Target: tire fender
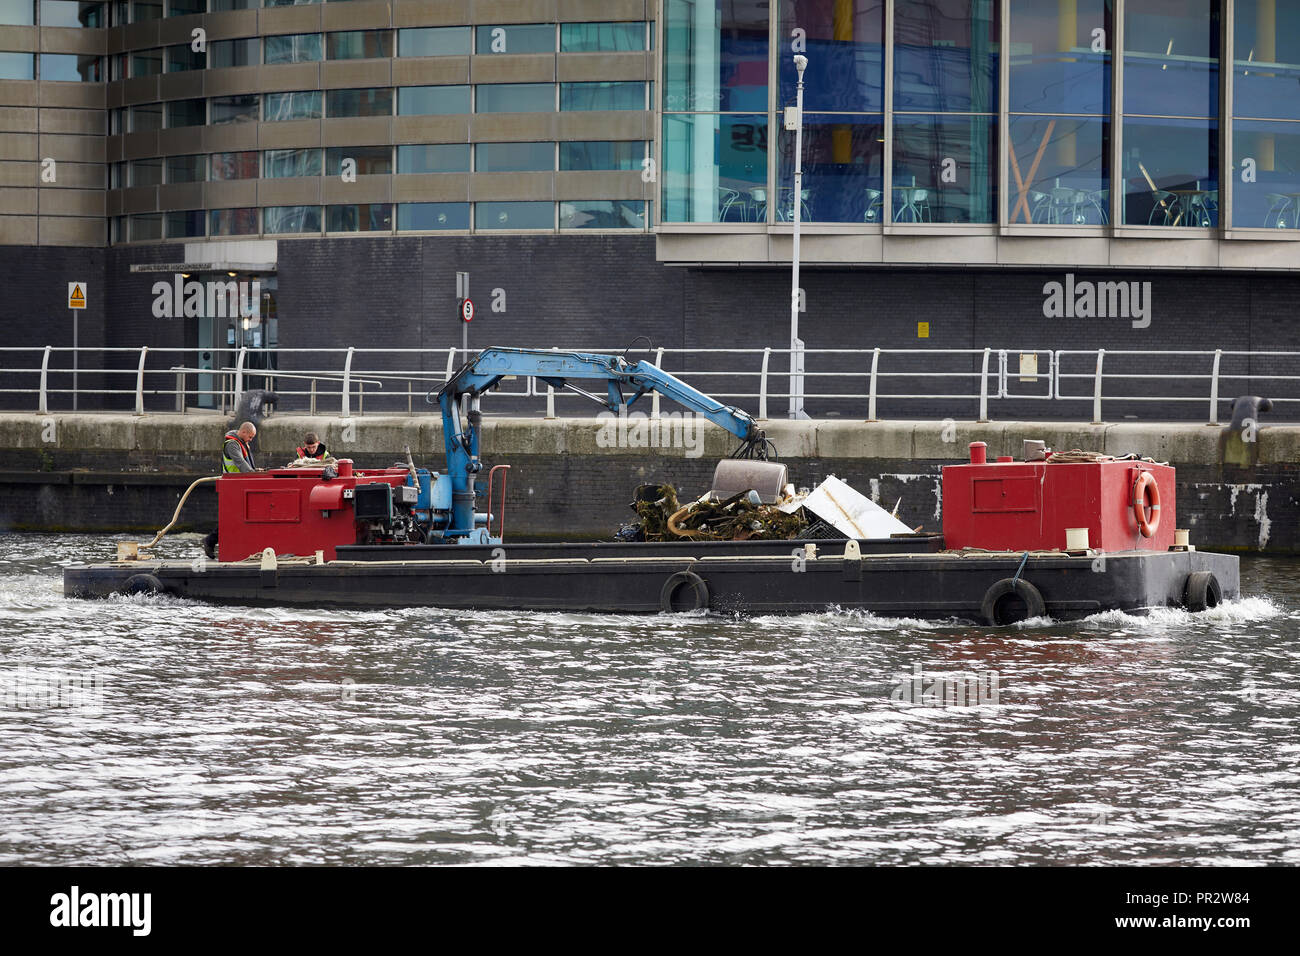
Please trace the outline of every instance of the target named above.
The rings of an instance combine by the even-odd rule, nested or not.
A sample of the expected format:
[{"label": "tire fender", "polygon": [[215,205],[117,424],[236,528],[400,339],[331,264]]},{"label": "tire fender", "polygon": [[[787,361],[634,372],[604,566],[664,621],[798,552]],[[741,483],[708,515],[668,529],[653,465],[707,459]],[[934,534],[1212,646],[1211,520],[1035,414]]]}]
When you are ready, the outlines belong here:
[{"label": "tire fender", "polygon": [[1045,602],[1039,590],[1023,578],[1004,578],[992,585],[985,594],[981,604],[981,615],[987,623],[994,626],[1001,626],[1011,622],[998,619],[998,605],[1002,598],[1008,595],[1015,594],[1023,600],[1027,608],[1027,617],[1038,617],[1046,614]]},{"label": "tire fender", "polygon": [[707,583],[692,571],[687,570],[674,573],[665,582],[661,590],[660,599],[661,610],[668,613],[683,611],[706,610],[709,606],[711,596]]},{"label": "tire fender", "polygon": [[120,593],[131,594],[165,593],[165,589],[160,579],[152,574],[141,573],[130,576],[122,585]]},{"label": "tire fender", "polygon": [[1189,574],[1184,586],[1183,601],[1184,607],[1191,612],[1199,612],[1218,606],[1223,601],[1221,585],[1211,571],[1197,571]]}]

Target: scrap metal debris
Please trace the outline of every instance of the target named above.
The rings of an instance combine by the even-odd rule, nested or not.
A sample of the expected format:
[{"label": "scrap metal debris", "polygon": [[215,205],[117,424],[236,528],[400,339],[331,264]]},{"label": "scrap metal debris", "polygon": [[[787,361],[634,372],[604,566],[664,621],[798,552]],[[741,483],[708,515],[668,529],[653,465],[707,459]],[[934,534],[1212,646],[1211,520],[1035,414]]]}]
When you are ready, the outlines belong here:
[{"label": "scrap metal debris", "polygon": [[788,540],[798,538],[887,538],[893,535],[913,533],[902,521],[831,475],[811,492],[796,493],[793,486],[786,484],[776,502],[768,505],[753,488],[723,497],[713,492],[682,506],[674,486],[667,484],[648,484],[637,487],[631,505],[639,520],[621,527],[615,535],[616,540],[661,542],[687,540]]},{"label": "scrap metal debris", "polygon": [[681,506],[675,488],[670,485],[641,485],[636,490],[632,506],[641,521],[622,527],[615,537],[620,540],[648,541],[709,540],[791,539],[799,536],[812,522],[801,507],[788,514],[775,505],[764,505],[756,492],[742,491],[722,500],[708,496]]}]

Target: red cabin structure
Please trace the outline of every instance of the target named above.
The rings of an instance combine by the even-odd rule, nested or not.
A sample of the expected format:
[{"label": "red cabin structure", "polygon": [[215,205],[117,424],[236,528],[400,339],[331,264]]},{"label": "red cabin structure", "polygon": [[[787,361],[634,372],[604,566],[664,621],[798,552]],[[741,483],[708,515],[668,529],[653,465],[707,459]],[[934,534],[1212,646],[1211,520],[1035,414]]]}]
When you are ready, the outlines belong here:
[{"label": "red cabin structure", "polygon": [[[1139,460],[1108,460],[1084,462],[1014,461],[983,462],[983,449],[972,447],[972,463],[942,468],[942,522],[946,548],[972,547],[993,550],[1066,550],[1066,528],[1088,528],[1088,547],[1105,551],[1140,550],[1164,551],[1174,544],[1175,513],[1175,468]],[[1135,491],[1141,503],[1134,507]]]},{"label": "red cabin structure", "polygon": [[269,547],[279,555],[311,556],[322,550],[325,560],[334,560],[336,546],[356,543],[357,536],[356,519],[352,505],[356,486],[378,481],[398,486],[407,482],[408,469],[382,469],[354,473],[351,461],[341,460],[337,477],[325,481],[322,468],[273,469],[265,472],[223,474],[217,482],[219,531],[218,556],[221,561],[240,561]]}]

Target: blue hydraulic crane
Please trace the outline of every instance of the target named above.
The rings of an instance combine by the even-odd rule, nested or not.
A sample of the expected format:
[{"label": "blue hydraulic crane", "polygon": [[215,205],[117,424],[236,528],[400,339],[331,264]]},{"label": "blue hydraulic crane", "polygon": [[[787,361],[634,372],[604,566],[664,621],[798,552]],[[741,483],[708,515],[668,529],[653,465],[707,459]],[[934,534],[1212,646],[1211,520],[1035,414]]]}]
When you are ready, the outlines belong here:
[{"label": "blue hydraulic crane", "polygon": [[[473,534],[475,523],[475,477],[483,468],[478,456],[481,425],[479,398],[509,376],[530,376],[552,387],[566,389],[589,398],[612,412],[629,407],[649,392],[658,392],[723,428],[742,441],[731,457],[766,460],[771,443],[746,411],[716,401],[647,361],[629,363],[620,355],[534,349],[486,348],[460,367],[436,394],[442,415],[447,472],[452,481],[453,503],[450,527],[443,533],[449,538]],[[605,382],[604,398],[574,385],[572,380]],[[468,407],[462,423],[462,401],[468,396]]]}]

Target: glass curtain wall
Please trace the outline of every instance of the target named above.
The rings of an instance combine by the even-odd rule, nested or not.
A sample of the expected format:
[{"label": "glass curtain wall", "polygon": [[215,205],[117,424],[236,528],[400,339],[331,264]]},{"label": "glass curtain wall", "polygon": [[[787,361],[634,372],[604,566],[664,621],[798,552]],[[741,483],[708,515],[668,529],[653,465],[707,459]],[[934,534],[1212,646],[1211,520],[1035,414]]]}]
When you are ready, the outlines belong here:
[{"label": "glass curtain wall", "polygon": [[664,0],[665,23],[662,145],[664,221],[676,222],[766,222],[768,197],[768,8],[750,0]]},{"label": "glass curtain wall", "polygon": [[893,222],[990,223],[995,221],[998,66],[998,3],[994,0],[896,0],[894,38]]},{"label": "glass curtain wall", "polygon": [[1218,225],[1218,155],[1220,0],[1126,0],[1123,39],[1123,223],[1167,227],[1209,227]]},{"label": "glass curtain wall", "polygon": [[[801,218],[805,221],[875,223],[883,221],[884,0],[780,0],[779,109],[796,104],[797,76],[792,57],[800,52],[809,58],[805,77]],[[782,130],[779,112],[770,120],[778,138],[779,180],[773,211],[775,222],[793,219],[794,204],[795,132]]]},{"label": "glass curtain wall", "polygon": [[1007,183],[1007,222],[1011,224],[1104,225],[1110,220],[1110,117],[1112,106],[1112,66],[1113,0],[1010,0]]},{"label": "glass curtain wall", "polygon": [[1232,228],[1300,229],[1300,95],[1300,3],[1295,0],[1236,0],[1233,24],[1233,94],[1232,147]]}]

